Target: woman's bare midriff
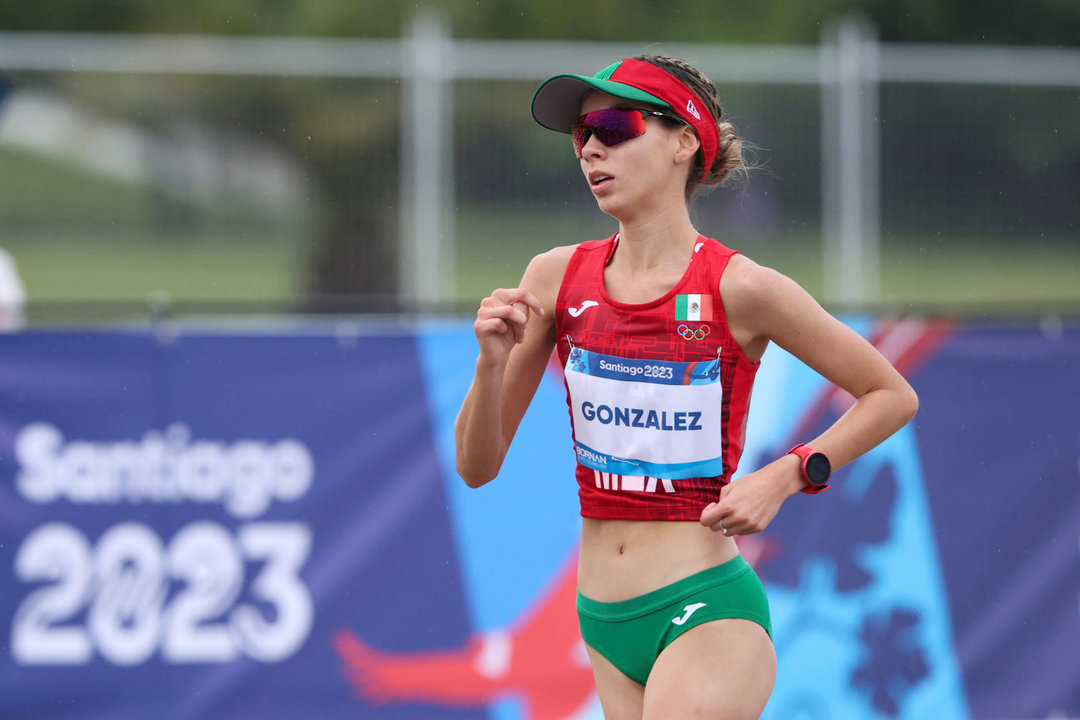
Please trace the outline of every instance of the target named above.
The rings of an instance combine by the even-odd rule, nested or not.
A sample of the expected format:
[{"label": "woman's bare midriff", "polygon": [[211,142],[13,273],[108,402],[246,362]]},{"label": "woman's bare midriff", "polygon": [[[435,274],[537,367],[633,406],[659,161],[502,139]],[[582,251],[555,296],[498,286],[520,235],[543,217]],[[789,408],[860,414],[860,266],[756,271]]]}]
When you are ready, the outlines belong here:
[{"label": "woman's bare midriff", "polygon": [[738,555],[738,549],[733,539],[703,526],[698,521],[636,521],[583,518],[582,537],[578,575],[578,586],[583,595],[601,602],[614,602],[629,599],[663,587],[683,578],[727,561]]}]

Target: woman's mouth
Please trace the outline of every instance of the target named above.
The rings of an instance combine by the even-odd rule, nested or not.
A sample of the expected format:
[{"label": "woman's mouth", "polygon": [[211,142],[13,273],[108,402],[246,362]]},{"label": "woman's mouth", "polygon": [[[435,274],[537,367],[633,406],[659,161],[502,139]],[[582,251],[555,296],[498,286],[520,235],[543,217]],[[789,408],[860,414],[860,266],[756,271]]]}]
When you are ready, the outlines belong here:
[{"label": "woman's mouth", "polygon": [[611,175],[598,171],[589,174],[588,178],[590,185],[594,191],[607,186],[613,181],[613,177]]}]

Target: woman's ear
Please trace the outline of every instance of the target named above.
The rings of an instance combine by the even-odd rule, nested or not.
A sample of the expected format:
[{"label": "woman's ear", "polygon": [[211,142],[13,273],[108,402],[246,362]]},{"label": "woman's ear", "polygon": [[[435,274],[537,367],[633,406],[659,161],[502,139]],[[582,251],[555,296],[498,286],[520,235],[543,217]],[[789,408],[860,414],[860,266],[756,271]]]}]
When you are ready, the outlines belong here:
[{"label": "woman's ear", "polygon": [[681,126],[678,138],[679,142],[675,157],[676,162],[692,161],[700,146],[700,141],[693,129],[688,125]]}]

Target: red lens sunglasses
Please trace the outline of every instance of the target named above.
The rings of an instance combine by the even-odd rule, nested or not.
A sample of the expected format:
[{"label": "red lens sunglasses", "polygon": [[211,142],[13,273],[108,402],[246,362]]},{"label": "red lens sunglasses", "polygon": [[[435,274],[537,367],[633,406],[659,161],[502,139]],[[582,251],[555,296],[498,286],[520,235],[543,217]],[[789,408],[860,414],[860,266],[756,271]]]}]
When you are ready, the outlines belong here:
[{"label": "red lens sunglasses", "polygon": [[646,132],[645,117],[650,116],[664,117],[680,121],[681,119],[666,113],[641,109],[606,108],[590,112],[579,116],[572,126],[571,133],[576,157],[580,158],[584,146],[591,135],[595,135],[600,142],[609,148],[642,135]]}]

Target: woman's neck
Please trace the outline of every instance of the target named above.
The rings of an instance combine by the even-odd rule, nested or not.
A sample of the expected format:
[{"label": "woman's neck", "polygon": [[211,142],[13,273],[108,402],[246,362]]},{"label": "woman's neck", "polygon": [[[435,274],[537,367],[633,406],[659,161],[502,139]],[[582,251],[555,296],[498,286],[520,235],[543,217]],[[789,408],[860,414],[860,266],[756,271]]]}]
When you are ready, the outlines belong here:
[{"label": "woman's neck", "polygon": [[699,235],[684,209],[673,217],[655,216],[644,220],[620,221],[619,247],[611,262],[636,271],[645,271],[675,263],[685,265]]}]

